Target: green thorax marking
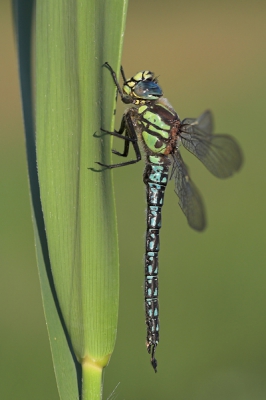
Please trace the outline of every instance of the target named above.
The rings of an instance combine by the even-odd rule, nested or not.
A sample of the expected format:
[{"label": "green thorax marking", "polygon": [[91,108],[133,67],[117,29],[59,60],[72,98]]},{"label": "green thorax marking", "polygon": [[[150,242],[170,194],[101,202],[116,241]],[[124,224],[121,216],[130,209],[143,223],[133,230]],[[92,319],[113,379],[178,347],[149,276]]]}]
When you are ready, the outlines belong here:
[{"label": "green thorax marking", "polygon": [[179,118],[166,98],[162,98],[151,104],[147,104],[143,105],[138,108],[138,113],[140,117],[139,121],[139,125],[141,129],[142,133],[142,137],[146,145],[151,152],[156,154],[164,154],[165,150],[167,146],[170,135],[171,128],[174,122]]},{"label": "green thorax marking", "polygon": [[[159,129],[169,131],[171,127],[169,127],[171,126],[163,121],[161,116],[153,111],[150,107],[150,109],[147,109],[147,106],[143,106],[139,108],[138,113],[141,114],[143,120],[144,120],[151,124],[155,127],[158,127]],[[146,107],[146,110],[143,109]]]},{"label": "green thorax marking", "polygon": [[155,136],[144,130],[142,133],[142,137],[144,141],[144,142],[148,148],[152,153],[159,153],[164,154],[167,144]]}]

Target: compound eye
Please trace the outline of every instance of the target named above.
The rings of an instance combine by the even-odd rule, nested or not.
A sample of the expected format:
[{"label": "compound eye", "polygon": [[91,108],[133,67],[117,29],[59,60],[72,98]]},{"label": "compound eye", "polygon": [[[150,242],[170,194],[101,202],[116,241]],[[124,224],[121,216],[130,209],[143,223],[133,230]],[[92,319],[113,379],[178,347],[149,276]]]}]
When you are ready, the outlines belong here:
[{"label": "compound eye", "polygon": [[146,81],[141,81],[137,83],[134,89],[134,92],[135,96],[141,98],[149,100],[155,100],[162,96],[162,91],[158,84],[154,83],[153,81],[145,80]]}]

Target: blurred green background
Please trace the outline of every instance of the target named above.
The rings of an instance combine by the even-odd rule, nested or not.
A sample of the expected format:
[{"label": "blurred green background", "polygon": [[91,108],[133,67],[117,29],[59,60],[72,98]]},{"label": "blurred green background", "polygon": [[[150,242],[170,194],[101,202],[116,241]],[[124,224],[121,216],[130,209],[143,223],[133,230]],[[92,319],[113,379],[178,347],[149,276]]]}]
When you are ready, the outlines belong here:
[{"label": "blurred green background", "polygon": [[[122,62],[128,77],[143,69],[150,69],[160,76],[159,80],[164,92],[182,119],[186,117],[195,117],[209,107],[214,112],[216,132],[233,134],[242,147],[245,158],[243,169],[232,179],[221,181],[211,175],[194,157],[182,152],[193,179],[204,197],[208,218],[207,232],[200,234],[190,230],[179,207],[172,182],[167,188],[161,234],[160,271],[160,290],[161,340],[157,350],[158,374],[153,373],[145,347],[145,330],[143,300],[143,262],[145,227],[145,190],[142,180],[143,164],[114,170],[120,248],[121,286],[119,324],[115,351],[105,372],[104,398],[108,397],[119,382],[113,398],[120,399],[245,400],[266,399],[266,256],[265,207],[266,186],[264,177],[266,136],[264,121],[266,102],[266,2],[257,0],[195,1],[145,1],[130,1]],[[0,208],[0,265],[1,269],[0,290],[1,324],[0,335],[0,398],[7,400],[19,399],[58,400],[53,368],[43,312],[35,257],[28,188],[27,172],[15,47],[10,3],[6,0],[0,2]],[[119,106],[117,126],[123,109]],[[21,394],[17,395],[17,386]]]}]

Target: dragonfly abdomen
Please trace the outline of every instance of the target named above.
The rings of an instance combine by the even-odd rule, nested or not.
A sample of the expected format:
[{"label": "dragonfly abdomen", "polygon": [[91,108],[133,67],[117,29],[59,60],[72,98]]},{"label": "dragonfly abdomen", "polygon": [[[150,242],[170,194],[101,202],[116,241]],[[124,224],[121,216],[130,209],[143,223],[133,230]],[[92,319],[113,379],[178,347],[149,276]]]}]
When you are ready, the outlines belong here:
[{"label": "dragonfly abdomen", "polygon": [[158,272],[159,232],[161,225],[161,209],[163,205],[165,189],[168,181],[168,172],[169,166],[167,165],[147,164],[144,175],[144,182],[146,183],[147,191],[147,222],[146,243],[145,266],[145,309],[146,315],[147,341],[146,343],[148,352],[151,353],[151,362],[154,369],[156,372],[157,362],[154,356],[156,348],[159,342],[159,313],[158,290]]}]

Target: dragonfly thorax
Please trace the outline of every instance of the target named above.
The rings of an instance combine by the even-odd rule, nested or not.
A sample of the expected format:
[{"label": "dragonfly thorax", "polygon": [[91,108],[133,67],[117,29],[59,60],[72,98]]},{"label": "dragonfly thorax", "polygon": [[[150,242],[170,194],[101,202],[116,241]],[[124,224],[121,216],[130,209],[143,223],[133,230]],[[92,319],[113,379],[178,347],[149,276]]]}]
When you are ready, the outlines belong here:
[{"label": "dragonfly thorax", "polygon": [[145,104],[151,102],[158,100],[163,94],[162,90],[158,84],[157,80],[154,75],[151,71],[145,70],[147,71],[142,71],[138,73],[134,76],[125,82],[123,86],[123,92],[125,95],[126,102],[129,102],[129,99],[131,99],[131,102],[137,105]]},{"label": "dragonfly thorax", "polygon": [[166,98],[160,98],[159,100],[150,104],[145,104],[138,107],[138,120],[137,124],[139,132],[140,132],[148,154],[167,156],[174,153],[178,147],[179,129],[181,123],[178,116]]}]

